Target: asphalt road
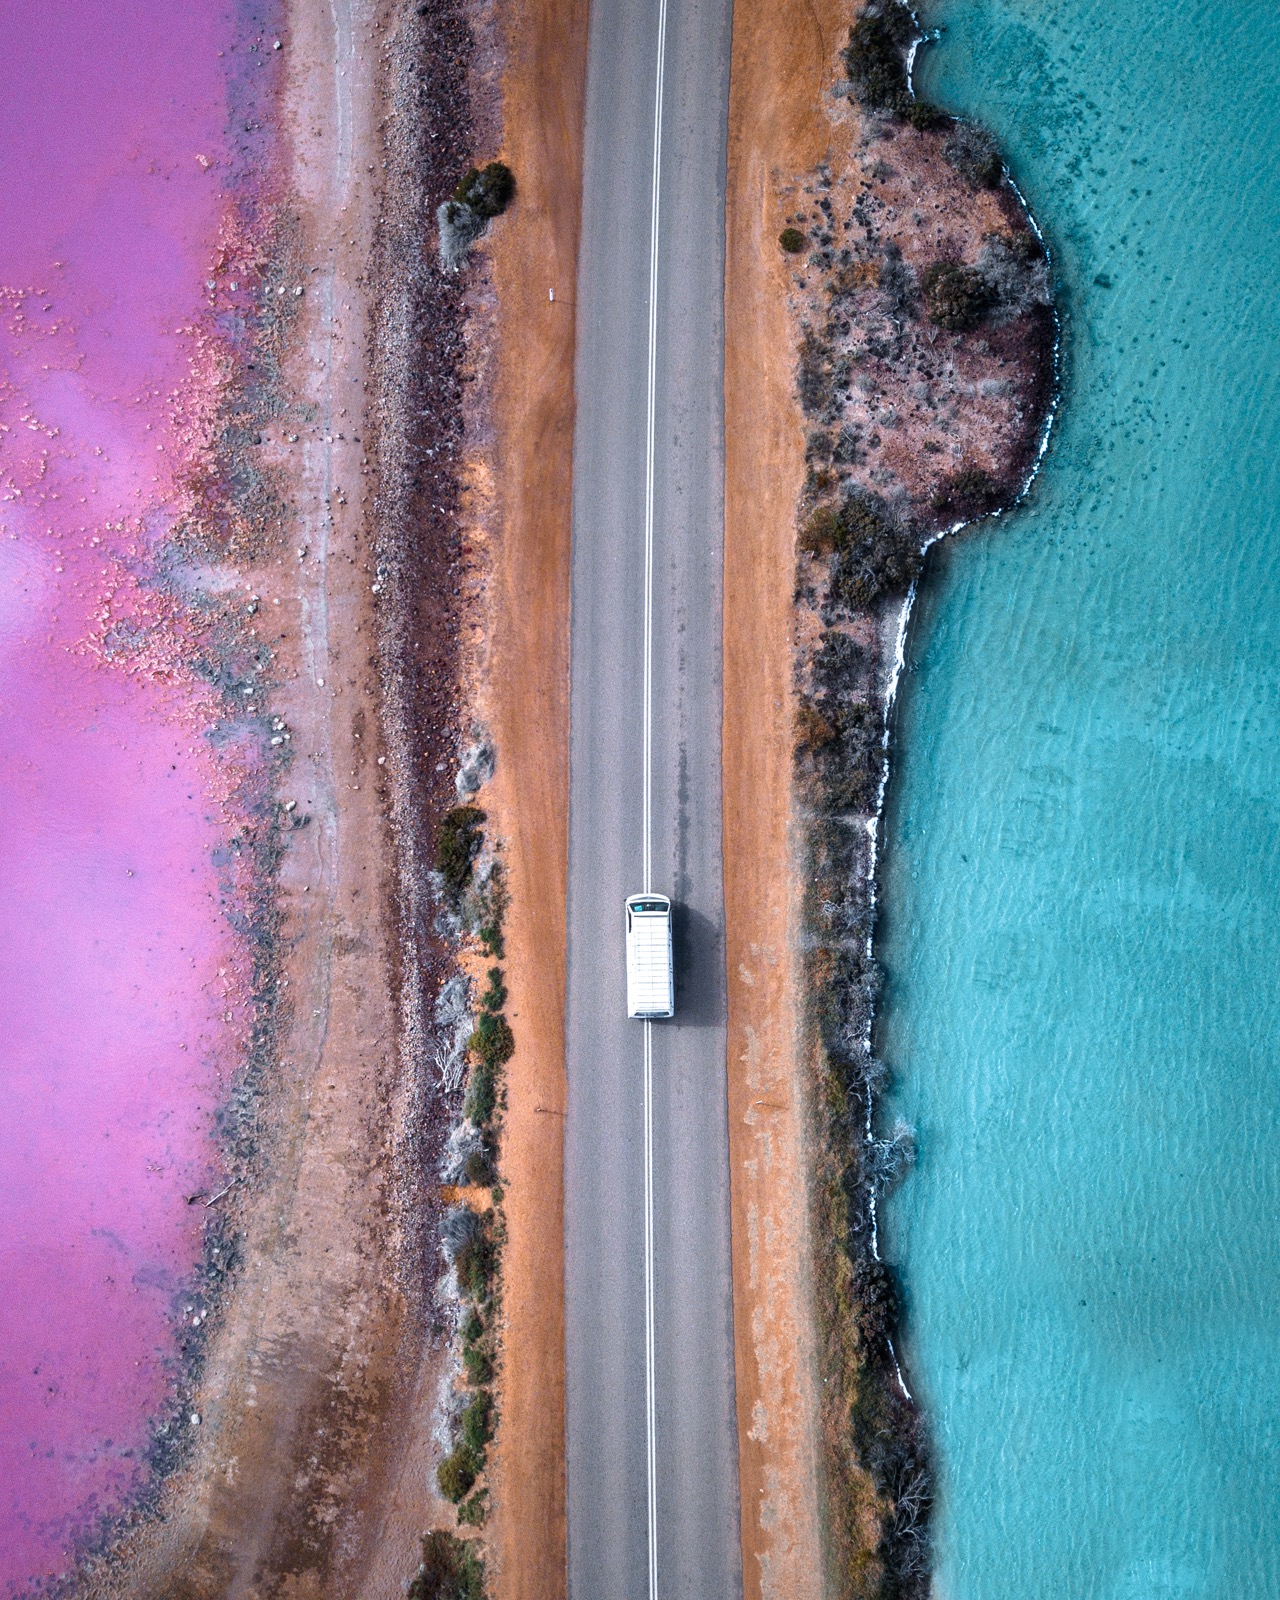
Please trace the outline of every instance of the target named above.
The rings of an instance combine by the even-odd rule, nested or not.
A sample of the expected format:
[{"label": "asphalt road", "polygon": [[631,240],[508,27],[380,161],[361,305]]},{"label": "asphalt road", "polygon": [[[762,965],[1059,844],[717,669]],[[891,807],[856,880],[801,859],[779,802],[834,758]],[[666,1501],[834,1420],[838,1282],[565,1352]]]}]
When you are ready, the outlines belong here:
[{"label": "asphalt road", "polygon": [[[577,300],[578,350],[573,523],[568,947],[567,1298],[569,1587],[571,1600],[713,1600],[742,1594],[729,1221],[720,761],[723,510],[723,297],[724,179],[732,0],[592,0],[583,227]],[[625,1018],[624,896],[650,887],[675,901],[676,1018],[649,1025]],[[661,149],[654,181],[660,53]],[[646,879],[646,791],[651,809]]]}]

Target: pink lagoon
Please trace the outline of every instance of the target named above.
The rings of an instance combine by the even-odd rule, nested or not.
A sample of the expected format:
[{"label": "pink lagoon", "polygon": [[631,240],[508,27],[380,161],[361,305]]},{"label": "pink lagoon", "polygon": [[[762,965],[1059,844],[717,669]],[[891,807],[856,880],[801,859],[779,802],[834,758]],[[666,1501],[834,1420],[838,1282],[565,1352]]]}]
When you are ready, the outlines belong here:
[{"label": "pink lagoon", "polygon": [[248,954],[227,913],[238,892],[224,865],[233,764],[209,742],[210,692],[184,664],[184,608],[154,582],[154,557],[170,532],[193,471],[192,451],[211,398],[201,387],[201,343],[218,337],[210,285],[233,185],[249,181],[228,129],[241,111],[256,20],[215,4],[60,0],[38,7],[2,0],[7,112],[0,122],[0,734],[4,827],[0,834],[0,1237],[5,1293],[0,1303],[0,1589],[16,1594],[56,1576],[144,1486],[156,1429],[199,1425],[172,1408],[185,1344],[200,1327],[203,1301],[190,1293],[221,1177],[214,1114],[244,1050]]}]

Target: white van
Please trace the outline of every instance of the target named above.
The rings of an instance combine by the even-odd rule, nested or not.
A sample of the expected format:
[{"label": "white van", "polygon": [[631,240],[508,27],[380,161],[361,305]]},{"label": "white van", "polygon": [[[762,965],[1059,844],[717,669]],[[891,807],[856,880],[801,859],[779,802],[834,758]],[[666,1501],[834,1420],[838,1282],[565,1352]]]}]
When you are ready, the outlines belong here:
[{"label": "white van", "polygon": [[668,1018],[674,1015],[674,999],[670,900],[661,894],[634,894],[626,899],[627,1015],[632,1018]]}]

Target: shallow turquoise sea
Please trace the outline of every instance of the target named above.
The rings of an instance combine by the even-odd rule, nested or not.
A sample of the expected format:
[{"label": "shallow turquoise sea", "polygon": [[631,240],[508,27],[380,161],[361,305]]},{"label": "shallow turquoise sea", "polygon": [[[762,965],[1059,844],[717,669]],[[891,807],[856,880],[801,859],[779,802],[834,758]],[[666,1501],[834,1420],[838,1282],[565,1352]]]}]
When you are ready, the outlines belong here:
[{"label": "shallow turquoise sea", "polygon": [[886,1243],[906,1286],[909,1378],[928,1410],[938,1453],[937,1593],[949,1600],[1131,1600],[1280,1597],[1280,91],[1280,8],[1264,3],[1155,5],[1131,0],[944,0],[925,13],[945,33],[919,63],[920,92],[992,126],[1057,256],[1067,317],[1063,407],[1032,499],[1016,513],[934,550],[910,634],[887,823],[881,951],[887,974],[880,1044],[895,1076],[894,1103],[918,1128],[919,1164],[887,1208]]}]

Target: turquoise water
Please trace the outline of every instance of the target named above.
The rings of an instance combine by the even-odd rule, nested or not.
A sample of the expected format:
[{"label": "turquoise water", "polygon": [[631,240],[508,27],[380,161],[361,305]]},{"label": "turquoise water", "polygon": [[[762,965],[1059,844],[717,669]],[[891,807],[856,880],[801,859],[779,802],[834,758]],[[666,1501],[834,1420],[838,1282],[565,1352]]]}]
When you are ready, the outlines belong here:
[{"label": "turquoise water", "polygon": [[1153,7],[1134,0],[948,0],[927,15],[947,31],[920,66],[922,92],[995,128],[1057,253],[1066,288],[1069,352],[1063,411],[1031,504],[994,527],[935,551],[910,640],[886,838],[884,1051],[896,1075],[895,1100],[919,1130],[919,1165],[888,1209],[888,1253],[902,1264],[910,1315],[906,1352],[939,1446],[938,1593],[953,1600],[1280,1596],[1280,438],[1280,10],[1258,3]]}]

